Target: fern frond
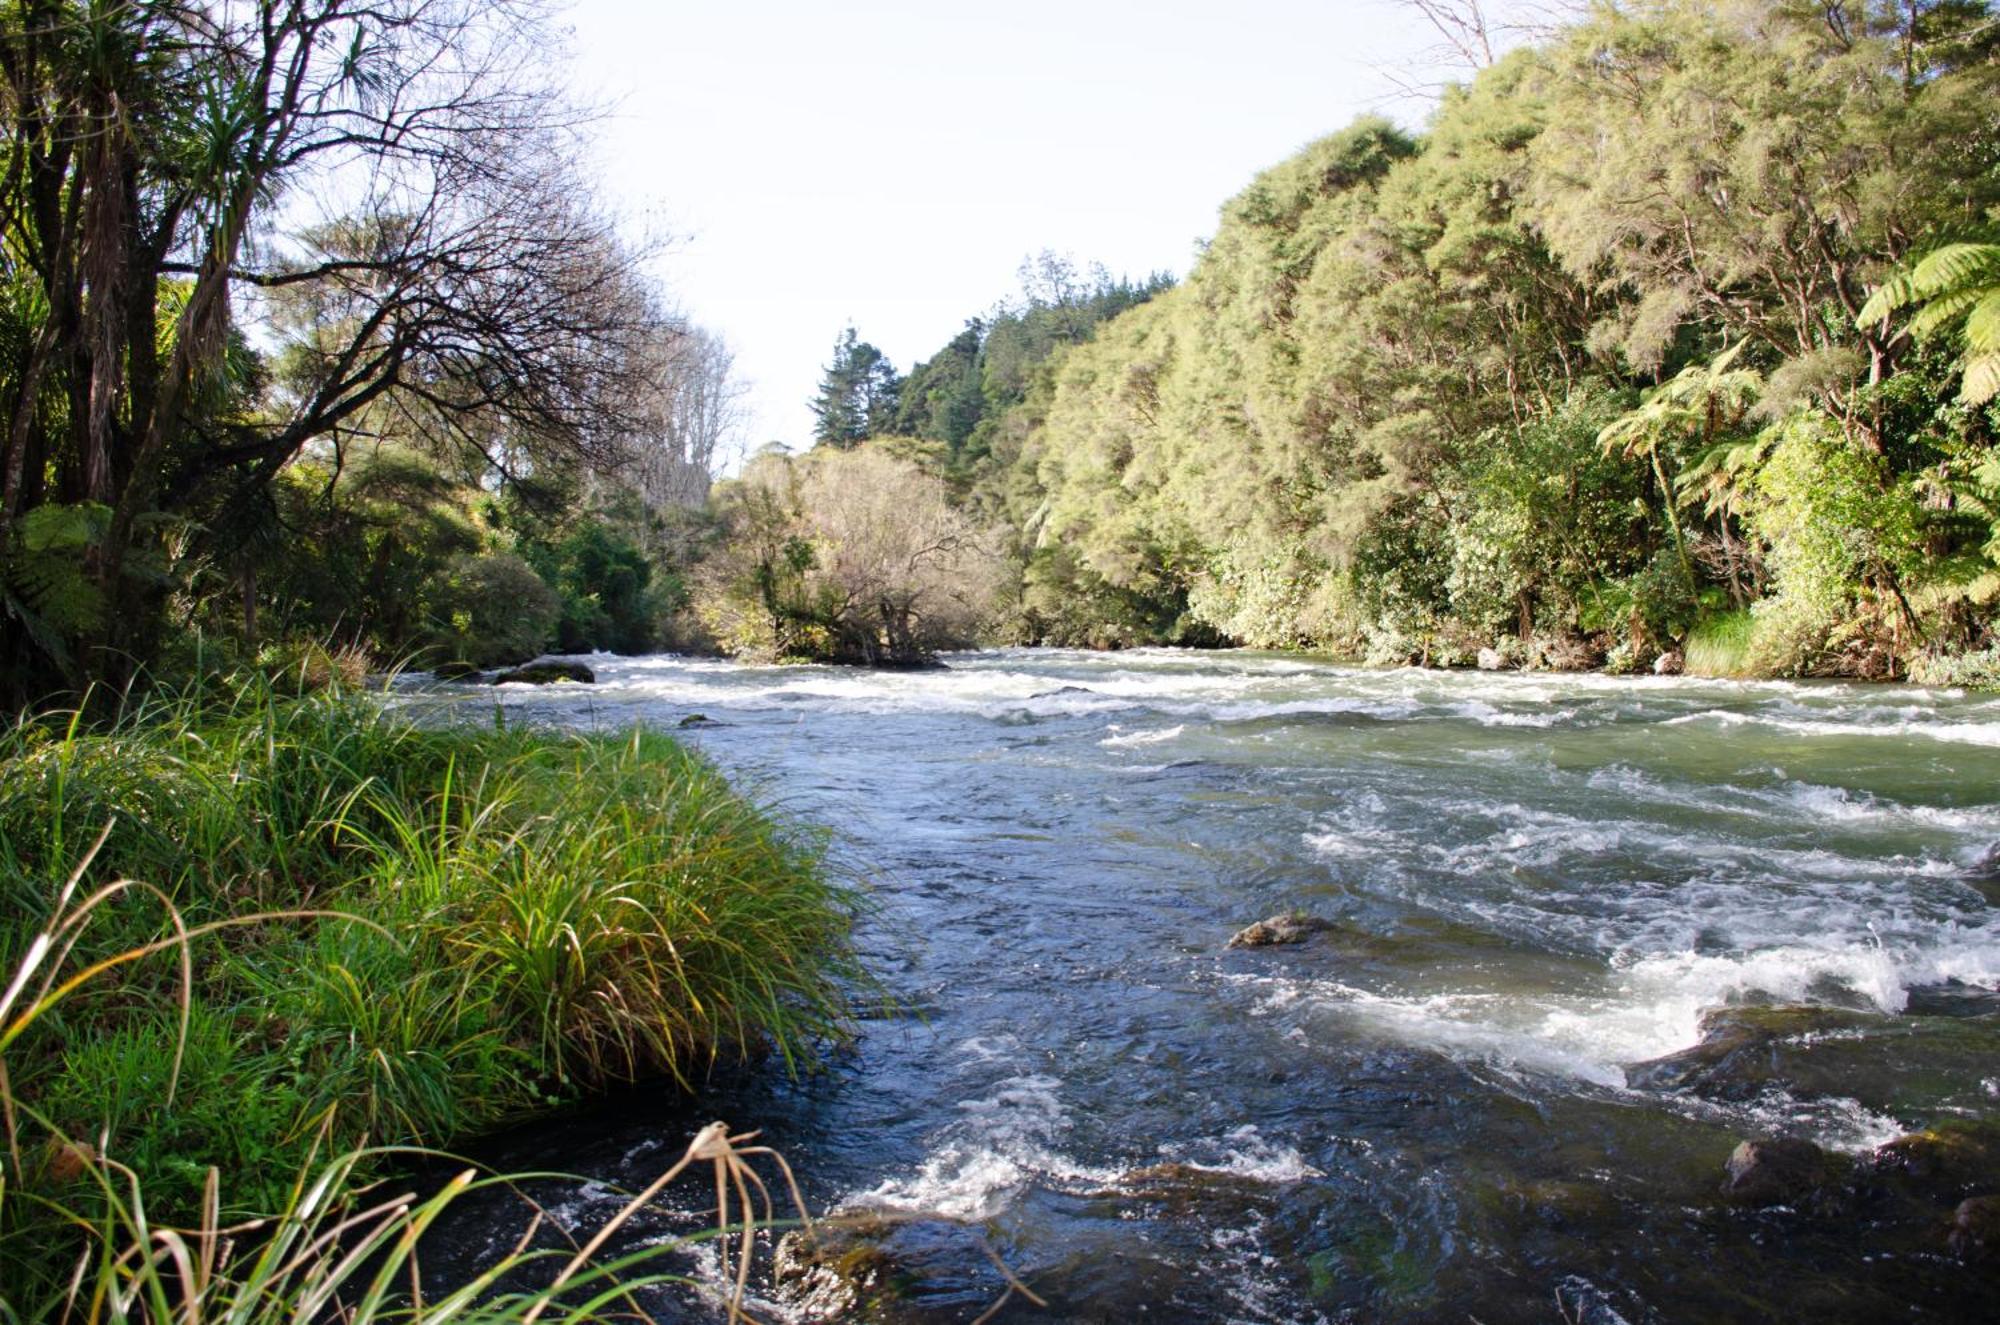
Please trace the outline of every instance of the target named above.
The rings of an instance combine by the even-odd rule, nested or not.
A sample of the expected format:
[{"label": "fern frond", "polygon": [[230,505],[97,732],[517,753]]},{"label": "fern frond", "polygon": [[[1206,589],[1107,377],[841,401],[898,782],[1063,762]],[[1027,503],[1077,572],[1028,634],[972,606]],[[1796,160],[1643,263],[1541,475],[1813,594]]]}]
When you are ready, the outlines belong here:
[{"label": "fern frond", "polygon": [[1993,352],[1969,358],[1966,364],[1960,397],[1967,403],[1975,406],[1983,404],[2000,394],[2000,352]]},{"label": "fern frond", "polygon": [[1918,298],[1910,272],[1906,270],[1891,277],[1873,290],[1857,316],[1855,325],[1860,328],[1886,323],[1891,314],[1907,306]]},{"label": "fern frond", "polygon": [[2000,353],[2000,284],[1984,291],[1984,296],[1967,317],[1962,331],[1969,354]]},{"label": "fern frond", "polygon": [[1973,285],[1989,285],[2000,282],[2000,244],[1961,242],[1947,245],[1935,250],[1922,259],[1911,272],[1912,285],[1917,296],[1927,298]]},{"label": "fern frond", "polygon": [[1965,290],[1942,295],[1932,300],[1909,320],[1909,330],[1916,339],[1925,340],[1958,320],[1981,302],[1983,292],[1976,290]]}]

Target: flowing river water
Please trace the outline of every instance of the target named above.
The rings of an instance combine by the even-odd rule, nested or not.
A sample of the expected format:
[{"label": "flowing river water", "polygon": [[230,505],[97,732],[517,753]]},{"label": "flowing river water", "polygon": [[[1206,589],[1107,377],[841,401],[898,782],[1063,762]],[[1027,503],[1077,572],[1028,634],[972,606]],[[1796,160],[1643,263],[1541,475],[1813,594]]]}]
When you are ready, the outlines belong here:
[{"label": "flowing river water", "polygon": [[[471,711],[606,730],[708,718],[683,734],[756,796],[838,833],[840,862],[865,875],[879,905],[860,938],[894,1008],[871,1012],[829,1070],[793,1084],[773,1064],[719,1081],[698,1113],[661,1091],[636,1093],[505,1140],[500,1158],[597,1178],[554,1213],[586,1228],[677,1156],[708,1113],[754,1128],[792,1161],[815,1208],[896,1215],[873,1234],[896,1299],[869,1319],[970,1322],[1006,1289],[989,1250],[1049,1303],[1012,1299],[999,1319],[1085,1321],[1992,1320],[2000,1277],[1946,1249],[1956,1192],[1870,1182],[1872,1151],[1910,1129],[2000,1120],[2000,700],[1902,687],[1369,670],[1259,653],[1021,651],[959,654],[929,673],[759,667],[678,658],[594,659],[599,685],[453,691]],[[1813,1201],[1750,1207],[1721,1197],[1724,1161],[1742,1138],[1813,1139],[1860,1177]],[[1729,1063],[1632,1069],[1697,1045],[1731,1009],[1781,1008]],[[1333,926],[1298,946],[1228,948],[1240,926],[1296,910]],[[512,1244],[519,1220],[452,1231],[467,1261]],[[761,1319],[811,1318],[764,1280]],[[696,1319],[699,1309],[664,1295],[660,1319]],[[674,1222],[648,1217],[627,1232],[641,1242]]]}]

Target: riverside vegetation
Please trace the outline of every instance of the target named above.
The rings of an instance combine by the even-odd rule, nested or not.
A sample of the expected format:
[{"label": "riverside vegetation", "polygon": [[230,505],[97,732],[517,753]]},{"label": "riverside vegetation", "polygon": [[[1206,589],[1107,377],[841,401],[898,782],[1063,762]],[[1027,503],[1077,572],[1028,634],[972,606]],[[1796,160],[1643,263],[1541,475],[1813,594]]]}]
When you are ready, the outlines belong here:
[{"label": "riverside vegetation", "polygon": [[[1802,5],[1779,0],[1647,0],[1593,8],[1450,88],[1422,133],[1365,119],[1264,172],[1230,202],[1184,283],[1131,286],[1048,257],[1026,270],[1026,300],[978,321],[902,380],[851,334],[838,344],[818,409],[821,448],[872,447],[904,456],[953,492],[1007,573],[992,629],[1006,639],[1063,644],[1220,643],[1315,649],[1382,663],[1523,665],[1637,670],[1670,653],[1711,674],[1900,676],[1991,685],[2000,677],[2000,415],[1995,406],[2000,338],[2000,25],[1985,2]],[[800,507],[805,552],[823,547]]]},{"label": "riverside vegetation", "polygon": [[826,877],[817,840],[788,830],[728,787],[706,763],[660,735],[566,736],[487,727],[420,727],[369,698],[334,688],[292,699],[255,680],[220,698],[152,698],[94,730],[72,715],[23,719],[5,734],[0,760],[1,967],[21,974],[4,1024],[9,1177],[0,1199],[0,1252],[13,1319],[56,1307],[79,1248],[62,1230],[102,1218],[97,1202],[135,1203],[157,1227],[225,1224],[294,1207],[310,1160],[339,1160],[349,1177],[375,1175],[383,1157],[363,1145],[447,1144],[589,1089],[660,1074],[695,1083],[718,1056],[775,1050],[796,1065],[843,1032],[854,894]]}]

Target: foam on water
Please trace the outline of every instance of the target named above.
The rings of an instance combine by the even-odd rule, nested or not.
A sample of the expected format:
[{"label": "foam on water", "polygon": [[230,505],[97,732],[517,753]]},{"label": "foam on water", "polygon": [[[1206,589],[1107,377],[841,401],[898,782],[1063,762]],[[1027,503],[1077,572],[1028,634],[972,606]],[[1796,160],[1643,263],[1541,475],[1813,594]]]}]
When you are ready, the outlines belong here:
[{"label": "foam on water", "polygon": [[1098,741],[1099,746],[1110,748],[1125,748],[1167,743],[1180,738],[1185,733],[1185,725],[1177,725],[1162,729],[1125,732],[1115,724],[1110,727],[1111,734]]},{"label": "foam on water", "polygon": [[1032,1182],[1111,1184],[1117,1180],[1118,1172],[1081,1165],[1060,1152],[1058,1144],[1072,1124],[1060,1097],[1061,1081],[1038,1073],[1004,1078],[983,1095],[960,1102],[961,1119],[946,1129],[914,1175],[889,1179],[840,1203],[845,1210],[874,1210],[971,1222],[994,1217]]},{"label": "foam on water", "polygon": [[1255,1124],[1243,1124],[1217,1140],[1161,1146],[1160,1152],[1163,1157],[1202,1171],[1241,1177],[1262,1183],[1291,1183],[1324,1176],[1323,1172],[1307,1163],[1296,1148],[1266,1139]]}]

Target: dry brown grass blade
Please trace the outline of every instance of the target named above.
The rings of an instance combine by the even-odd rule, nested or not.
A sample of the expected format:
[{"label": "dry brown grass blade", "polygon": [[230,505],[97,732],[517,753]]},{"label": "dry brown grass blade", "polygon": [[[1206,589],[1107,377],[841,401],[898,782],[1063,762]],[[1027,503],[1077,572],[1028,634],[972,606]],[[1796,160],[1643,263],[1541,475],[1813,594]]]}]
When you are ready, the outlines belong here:
[{"label": "dry brown grass blade", "polygon": [[[682,1157],[608,1219],[565,1265],[546,1293],[523,1317],[519,1325],[533,1325],[565,1284],[572,1280],[626,1223],[656,1198],[660,1192],[697,1163],[712,1163],[716,1185],[718,1246],[724,1280],[730,1278],[728,1244],[734,1223],[730,1216],[731,1191],[741,1209],[742,1231],[735,1275],[728,1304],[728,1321],[757,1324],[744,1309],[755,1234],[759,1225],[752,1187],[764,1196],[765,1224],[770,1222],[771,1208],[768,1190],[745,1160],[748,1155],[774,1153],[767,1147],[738,1148],[740,1143],[755,1139],[756,1131],[732,1136],[726,1124],[717,1121],[702,1128],[691,1141]],[[784,1166],[789,1187],[796,1200],[799,1193],[788,1166]],[[797,1209],[809,1225],[811,1220],[801,1199]]]},{"label": "dry brown grass blade", "polygon": [[1003,1277],[1007,1286],[1000,1299],[973,1321],[971,1325],[985,1325],[994,1319],[1014,1296],[1018,1294],[1036,1306],[1046,1310],[1049,1304],[1029,1287],[982,1238],[980,1249]]}]

